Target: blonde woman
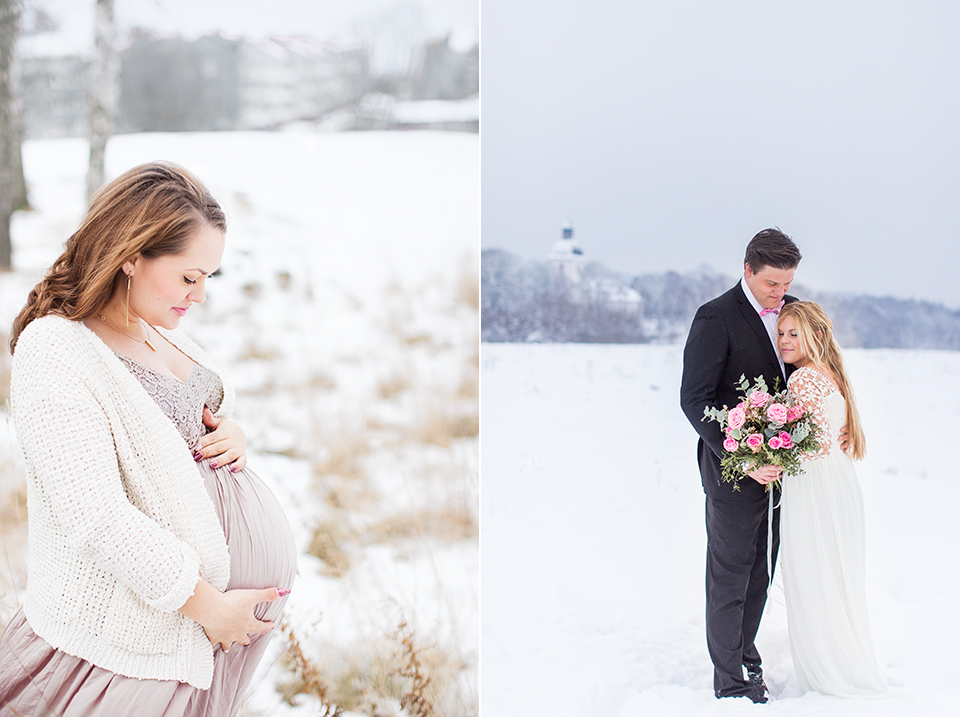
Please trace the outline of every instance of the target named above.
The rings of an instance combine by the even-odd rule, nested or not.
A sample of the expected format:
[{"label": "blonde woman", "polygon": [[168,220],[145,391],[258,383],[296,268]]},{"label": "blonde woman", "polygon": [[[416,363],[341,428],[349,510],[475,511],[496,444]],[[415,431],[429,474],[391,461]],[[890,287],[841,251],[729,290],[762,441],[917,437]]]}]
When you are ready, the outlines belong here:
[{"label": "blonde woman", "polygon": [[3,714],[164,717],[236,715],[294,576],[296,559],[291,531],[278,502],[262,482],[247,469],[243,432],[228,417],[234,400],[230,385],[208,355],[176,328],[183,314],[205,298],[204,283],[218,269],[224,249],[226,220],[218,204],[197,178],[176,165],[158,162],[136,167],[101,189],[80,228],[68,240],[63,253],[31,293],[13,328],[12,413],[27,467],[29,538],[27,596],[0,639],[0,710]]},{"label": "blonde woman", "polygon": [[[814,416],[821,430],[819,450],[802,457],[803,474],[784,478],[781,514],[781,560],[792,657],[803,690],[841,697],[868,697],[886,692],[876,663],[868,621],[865,594],[864,506],[853,460],[864,458],[865,440],[851,388],[829,320],[822,308],[814,302],[795,302],[783,306],[778,319],[778,346],[784,361],[796,367],[787,384],[793,400]],[[847,454],[842,450],[836,437],[845,425],[849,441]]]}]

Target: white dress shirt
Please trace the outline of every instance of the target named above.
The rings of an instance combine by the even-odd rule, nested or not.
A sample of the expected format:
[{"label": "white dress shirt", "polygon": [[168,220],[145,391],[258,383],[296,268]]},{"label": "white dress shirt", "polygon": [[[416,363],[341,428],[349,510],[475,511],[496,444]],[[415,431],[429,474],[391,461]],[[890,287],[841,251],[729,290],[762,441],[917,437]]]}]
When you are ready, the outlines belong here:
[{"label": "white dress shirt", "polygon": [[[770,312],[760,317],[766,329],[778,360],[781,371],[781,378],[786,375],[784,363],[777,347],[777,331],[778,313]],[[759,315],[764,309],[754,295],[748,285],[745,276],[741,280],[741,287],[751,305]],[[772,391],[772,380],[768,382],[768,386]],[[781,386],[781,389],[786,386]]]}]

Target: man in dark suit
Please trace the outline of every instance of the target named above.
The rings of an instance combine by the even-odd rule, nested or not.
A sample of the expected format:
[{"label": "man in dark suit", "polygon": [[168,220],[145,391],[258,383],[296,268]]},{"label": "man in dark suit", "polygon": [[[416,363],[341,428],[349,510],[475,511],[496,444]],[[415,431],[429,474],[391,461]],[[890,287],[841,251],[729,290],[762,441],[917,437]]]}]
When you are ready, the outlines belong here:
[{"label": "man in dark suit", "polygon": [[[777,376],[782,390],[793,367],[783,364],[776,349],[776,322],[783,303],[797,300],[787,293],[802,255],[792,240],[778,229],[767,229],[757,234],[747,245],[743,279],[729,291],[700,307],[693,321],[684,350],[680,406],[700,437],[698,448],[700,474],[706,498],[707,563],[706,568],[706,628],[708,648],[714,667],[714,687],[717,698],[745,696],[756,702],[767,702],[762,674],[761,659],[754,642],[766,600],[769,578],[767,566],[768,519],[766,485],[779,478],[778,466],[764,466],[742,477],[736,491],[733,484],[721,481],[722,434],[715,422],[702,422],[705,407],[735,406],[741,400],[736,389],[742,374],[750,381],[762,375],[771,389]],[[771,566],[775,563],[779,542],[779,509],[774,511]]]}]

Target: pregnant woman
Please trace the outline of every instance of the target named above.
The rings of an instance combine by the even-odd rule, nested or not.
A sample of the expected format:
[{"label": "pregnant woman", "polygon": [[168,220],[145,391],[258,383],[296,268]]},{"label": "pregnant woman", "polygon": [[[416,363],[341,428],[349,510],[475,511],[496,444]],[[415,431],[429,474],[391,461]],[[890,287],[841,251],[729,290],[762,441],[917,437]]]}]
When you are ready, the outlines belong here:
[{"label": "pregnant woman", "polygon": [[174,164],[158,162],[135,167],[101,189],[63,253],[30,294],[13,327],[12,415],[27,467],[29,532],[27,596],[0,639],[0,715],[235,716],[295,576],[296,556],[290,528],[277,499],[246,466],[244,433],[228,418],[235,398],[228,382],[207,354],[176,328],[191,305],[205,301],[204,282],[218,269],[224,249],[226,222],[221,208],[197,178]]}]

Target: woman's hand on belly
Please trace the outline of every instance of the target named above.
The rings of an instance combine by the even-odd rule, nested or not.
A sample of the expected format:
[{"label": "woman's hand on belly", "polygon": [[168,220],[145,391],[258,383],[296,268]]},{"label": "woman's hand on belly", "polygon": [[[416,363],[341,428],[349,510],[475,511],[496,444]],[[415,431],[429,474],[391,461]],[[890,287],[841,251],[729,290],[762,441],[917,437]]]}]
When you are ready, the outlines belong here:
[{"label": "woman's hand on belly", "polygon": [[275,601],[288,594],[289,590],[278,588],[254,589],[237,589],[221,593],[204,580],[200,579],[194,593],[178,611],[201,625],[211,643],[215,646],[219,644],[224,651],[228,651],[234,642],[244,646],[250,643],[251,635],[263,634],[274,628],[273,622],[258,620],[254,614],[254,608],[261,603]]},{"label": "woman's hand on belly", "polygon": [[210,459],[210,464],[212,468],[224,467],[229,466],[230,470],[235,472],[243,469],[247,465],[246,450],[246,440],[244,432],[236,422],[215,417],[208,407],[204,407],[202,416],[204,425],[213,430],[201,438],[198,449],[194,455],[195,461]]}]

